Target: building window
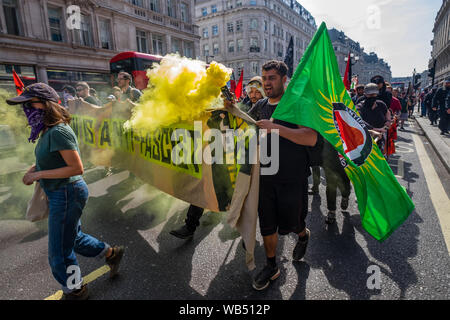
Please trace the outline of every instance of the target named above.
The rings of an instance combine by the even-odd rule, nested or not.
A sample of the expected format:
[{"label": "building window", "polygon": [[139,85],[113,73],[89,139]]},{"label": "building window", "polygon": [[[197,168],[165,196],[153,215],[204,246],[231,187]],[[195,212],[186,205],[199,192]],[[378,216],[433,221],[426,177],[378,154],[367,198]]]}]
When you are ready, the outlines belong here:
[{"label": "building window", "polygon": [[201,9],[202,11],[202,16],[206,16],[207,14],[207,8],[203,8]]},{"label": "building window", "polygon": [[175,0],[167,0],[167,12],[169,17],[176,18],[176,5]]},{"label": "building window", "polygon": [[3,0],[3,7],[7,32],[8,34],[17,35],[21,35],[20,20],[18,7],[17,2],[17,0]]},{"label": "building window", "polygon": [[243,39],[238,39],[237,42],[237,52],[242,52],[243,50]]},{"label": "building window", "polygon": [[48,13],[50,30],[51,40],[53,41],[62,42],[63,40],[61,19],[62,21],[61,14],[61,9],[59,8],[48,7]]},{"label": "building window", "polygon": [[234,51],[234,41],[229,41],[228,44],[228,51],[229,53],[233,53]]},{"label": "building window", "polygon": [[228,24],[227,22],[227,30],[229,33],[233,33],[234,31],[234,24],[233,22],[229,22]]},{"label": "building window", "polygon": [[268,40],[266,39],[264,39],[264,51],[267,52],[268,48]]},{"label": "building window", "polygon": [[110,20],[104,19],[100,19],[99,22],[100,32],[100,36],[101,48],[106,49],[113,49],[112,46],[111,27]]},{"label": "building window", "polygon": [[250,0],[250,5],[252,6],[256,6],[257,5],[257,1],[255,0]]},{"label": "building window", "polygon": [[213,13],[217,13],[217,6],[215,5],[211,5],[211,12]]},{"label": "building window", "polygon": [[147,36],[145,31],[136,30],[136,34],[137,50],[138,52],[147,53],[148,53],[147,46]]},{"label": "building window", "polygon": [[188,8],[189,8],[187,4],[182,2],[180,5],[181,19],[182,21],[186,23],[190,22],[189,16],[189,12]]},{"label": "building window", "polygon": [[226,9],[233,9],[232,1],[226,1]]},{"label": "building window", "polygon": [[214,43],[213,46],[213,55],[218,55],[219,53],[219,45],[218,43]]},{"label": "building window", "polygon": [[267,21],[264,21],[264,31],[267,32],[268,30],[268,25]]},{"label": "building window", "polygon": [[191,42],[185,42],[184,45],[184,56],[190,58],[194,58],[194,44]]},{"label": "building window", "polygon": [[171,42],[172,48],[172,53],[180,53],[181,49],[181,41],[178,39],[172,38]]},{"label": "building window", "polygon": [[163,41],[163,36],[153,34],[152,37],[152,44],[153,54],[160,55],[164,55],[164,51],[163,46],[164,42]]},{"label": "building window", "polygon": [[150,10],[157,12],[160,12],[159,0],[150,0]]},{"label": "building window", "polygon": [[260,50],[258,40],[257,38],[250,38],[250,52],[260,52]]},{"label": "building window", "polygon": [[203,52],[205,57],[208,57],[209,55],[209,45],[207,44],[205,44],[203,48]]},{"label": "building window", "polygon": [[243,24],[242,20],[238,20],[236,23],[236,31],[242,31]]},{"label": "building window", "polygon": [[212,26],[212,36],[218,36],[218,27],[219,26],[216,25]]},{"label": "building window", "polygon": [[258,19],[254,18],[253,17],[250,21],[249,25],[249,29],[252,30],[257,30],[258,26]]},{"label": "building window", "polygon": [[80,26],[81,26],[80,30],[74,30],[74,36],[75,42],[80,44],[80,45],[93,47],[93,43],[92,30],[90,20],[90,16],[85,15],[81,13],[81,21]]},{"label": "building window", "polygon": [[242,5],[242,0],[236,0],[236,7],[241,7]]},{"label": "building window", "polygon": [[132,4],[140,7],[144,7],[143,4],[143,0],[131,0],[131,2]]},{"label": "building window", "polygon": [[208,28],[203,28],[203,38],[208,38],[209,36],[208,32]]},{"label": "building window", "polygon": [[259,72],[259,65],[257,61],[252,61],[251,64],[251,71],[252,75],[257,75]]}]

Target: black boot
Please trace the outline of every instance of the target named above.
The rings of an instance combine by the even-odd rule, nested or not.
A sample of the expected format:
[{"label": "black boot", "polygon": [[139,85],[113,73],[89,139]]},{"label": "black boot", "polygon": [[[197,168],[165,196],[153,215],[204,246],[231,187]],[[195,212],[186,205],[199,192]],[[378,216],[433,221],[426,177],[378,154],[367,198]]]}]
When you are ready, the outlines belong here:
[{"label": "black boot", "polygon": [[195,228],[191,228],[187,225],[186,224],[181,227],[175,230],[170,231],[170,234],[178,238],[183,239],[188,239],[193,237],[195,230]]}]

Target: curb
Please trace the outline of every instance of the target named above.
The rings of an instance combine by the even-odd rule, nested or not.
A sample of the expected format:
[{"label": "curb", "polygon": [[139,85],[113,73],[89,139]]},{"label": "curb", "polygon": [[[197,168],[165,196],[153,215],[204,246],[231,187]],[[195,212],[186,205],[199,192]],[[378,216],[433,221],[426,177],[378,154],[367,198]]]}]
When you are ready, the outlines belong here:
[{"label": "curb", "polygon": [[442,140],[439,134],[429,129],[424,127],[417,118],[414,118],[415,121],[419,126],[424,133],[429,142],[438,156],[438,157],[446,169],[449,174],[450,172],[450,148]]}]

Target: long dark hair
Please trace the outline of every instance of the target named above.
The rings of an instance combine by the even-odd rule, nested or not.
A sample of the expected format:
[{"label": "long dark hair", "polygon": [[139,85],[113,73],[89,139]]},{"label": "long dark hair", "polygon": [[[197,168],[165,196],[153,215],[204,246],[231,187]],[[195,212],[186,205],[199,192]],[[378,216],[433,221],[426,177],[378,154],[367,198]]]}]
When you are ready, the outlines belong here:
[{"label": "long dark hair", "polygon": [[44,117],[43,121],[45,126],[50,127],[52,127],[56,125],[61,123],[70,124],[71,118],[71,116],[67,109],[52,101],[45,101],[44,106],[45,106],[44,111]]}]

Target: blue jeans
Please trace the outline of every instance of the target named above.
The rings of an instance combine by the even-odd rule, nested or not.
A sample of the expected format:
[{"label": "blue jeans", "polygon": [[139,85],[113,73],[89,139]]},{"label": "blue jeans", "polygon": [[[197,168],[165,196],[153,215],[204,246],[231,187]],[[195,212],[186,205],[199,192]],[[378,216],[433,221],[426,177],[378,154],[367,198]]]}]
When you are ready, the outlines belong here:
[{"label": "blue jeans", "polygon": [[88,189],[86,183],[81,179],[52,191],[44,189],[49,201],[48,235],[49,241],[48,249],[49,253],[49,263],[51,267],[53,276],[62,286],[64,292],[67,293],[79,288],[82,282],[81,273],[74,273],[75,269],[79,270],[78,263],[75,253],[79,254],[86,257],[95,257],[100,258],[104,257],[107,251],[110,246],[89,235],[82,233],[80,219],[84,207],[88,198]]}]

